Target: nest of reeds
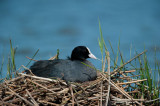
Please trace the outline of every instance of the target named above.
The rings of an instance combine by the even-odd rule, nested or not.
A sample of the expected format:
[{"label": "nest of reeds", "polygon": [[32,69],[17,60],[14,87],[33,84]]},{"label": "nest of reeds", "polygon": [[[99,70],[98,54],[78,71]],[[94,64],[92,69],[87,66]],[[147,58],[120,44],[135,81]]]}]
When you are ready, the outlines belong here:
[{"label": "nest of reeds", "polygon": [[[16,106],[19,105],[37,105],[35,106],[44,105],[54,105],[52,106],[61,105],[72,105],[72,106],[76,105],[80,106],[81,105],[85,106],[92,105],[96,106],[109,105],[142,105],[146,104],[146,101],[149,101],[149,98],[146,96],[142,98],[140,95],[141,95],[141,91],[138,86],[141,86],[141,82],[146,81],[146,79],[139,80],[135,79],[132,78],[133,74],[136,70],[132,70],[122,71],[120,70],[123,66],[127,64],[127,63],[117,69],[116,69],[111,72],[110,71],[110,65],[109,60],[110,62],[109,56],[107,60],[108,62],[108,71],[106,72],[98,72],[98,76],[96,80],[82,83],[78,83],[72,82],[67,83],[64,81],[60,79],[54,80],[52,79],[39,77],[31,75],[27,75],[23,73],[18,73],[18,77],[15,78],[10,80],[5,80],[4,83],[0,84],[0,105]],[[133,89],[131,85],[136,85],[137,87]],[[132,88],[133,90],[128,92],[127,89],[131,89]],[[128,74],[125,73],[132,73],[132,77]],[[146,89],[147,91],[147,86]]]}]

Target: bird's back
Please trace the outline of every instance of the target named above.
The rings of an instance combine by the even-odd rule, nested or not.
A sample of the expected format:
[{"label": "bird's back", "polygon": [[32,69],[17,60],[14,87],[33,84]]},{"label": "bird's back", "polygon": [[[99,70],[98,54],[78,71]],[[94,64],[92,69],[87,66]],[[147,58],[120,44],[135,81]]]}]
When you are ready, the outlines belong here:
[{"label": "bird's back", "polygon": [[97,73],[93,65],[89,61],[85,60],[86,61],[82,61],[74,60],[76,61],[66,60],[59,59],[57,60],[43,60],[35,62],[30,68],[33,71],[31,72],[37,76],[51,78],[60,78],[67,81],[80,82],[88,81],[96,79]]}]

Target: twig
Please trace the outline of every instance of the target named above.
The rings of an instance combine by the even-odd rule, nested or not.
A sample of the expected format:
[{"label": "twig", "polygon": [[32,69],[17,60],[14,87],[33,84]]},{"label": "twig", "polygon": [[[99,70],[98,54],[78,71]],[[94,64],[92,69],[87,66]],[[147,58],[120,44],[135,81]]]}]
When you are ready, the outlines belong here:
[{"label": "twig", "polygon": [[66,88],[62,90],[58,92],[56,93],[58,94],[67,93],[69,90],[69,88]]},{"label": "twig", "polygon": [[137,77],[142,75],[134,75],[132,76],[128,76],[118,77],[118,79],[131,79],[131,77]]},{"label": "twig", "polygon": [[[94,97],[89,97],[88,100],[96,99],[101,97],[101,95]],[[102,97],[107,96],[107,93],[106,93],[102,95]]]},{"label": "twig", "polygon": [[57,104],[53,103],[42,100],[37,100],[41,103],[45,103],[53,106],[60,106]]},{"label": "twig", "polygon": [[36,62],[39,61],[34,59],[28,57],[28,56],[25,57]]},{"label": "twig", "polygon": [[28,70],[29,70],[29,72],[33,75],[34,75],[31,70],[23,65],[22,66],[22,67]]},{"label": "twig", "polygon": [[27,89],[26,90],[26,91],[32,100],[32,101],[35,106],[39,106],[37,102],[35,100]]},{"label": "twig", "polygon": [[105,68],[106,60],[107,56],[105,56],[104,64],[103,62],[102,65],[103,63],[102,72],[105,72]]},{"label": "twig", "polygon": [[15,104],[5,102],[1,102],[0,105],[3,106],[16,106],[18,105],[13,105]]},{"label": "twig", "polygon": [[8,100],[14,96],[13,93],[12,94],[4,98],[3,97],[3,101],[7,101]]},{"label": "twig", "polygon": [[6,80],[7,83],[13,82],[18,80],[22,78],[24,78],[24,76],[20,76],[18,77],[10,80]]},{"label": "twig", "polygon": [[51,92],[54,94],[55,94],[57,93],[47,88],[42,85],[30,80],[31,79],[26,79],[26,80],[35,84]]},{"label": "twig", "polygon": [[19,98],[16,98],[12,100],[9,102],[15,104],[19,102],[20,102],[24,101],[23,100]]},{"label": "twig", "polygon": [[56,55],[50,58],[49,59],[49,60],[53,60],[57,58],[58,57],[57,53]]},{"label": "twig", "polygon": [[[28,105],[33,106],[33,104],[29,102],[29,101],[22,97],[12,90],[7,86],[4,86],[6,88],[10,91],[15,95],[27,103]],[[5,82],[6,84],[7,85],[7,82]]]}]

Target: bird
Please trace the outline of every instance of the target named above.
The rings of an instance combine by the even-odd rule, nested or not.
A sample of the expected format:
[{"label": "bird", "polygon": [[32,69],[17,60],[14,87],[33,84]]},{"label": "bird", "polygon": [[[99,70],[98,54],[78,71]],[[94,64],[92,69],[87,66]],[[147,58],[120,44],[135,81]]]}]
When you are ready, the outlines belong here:
[{"label": "bird", "polygon": [[[95,80],[97,77],[97,71],[93,64],[89,61],[85,59],[90,58],[97,59],[91,52],[89,48],[85,46],[76,46],[72,51],[71,56],[66,59],[62,59],[46,60],[40,60],[34,63],[30,68],[30,69],[34,75],[41,77],[50,78],[59,78],[68,82],[83,82]],[[28,74],[31,72],[28,70],[26,70],[26,74]]]}]

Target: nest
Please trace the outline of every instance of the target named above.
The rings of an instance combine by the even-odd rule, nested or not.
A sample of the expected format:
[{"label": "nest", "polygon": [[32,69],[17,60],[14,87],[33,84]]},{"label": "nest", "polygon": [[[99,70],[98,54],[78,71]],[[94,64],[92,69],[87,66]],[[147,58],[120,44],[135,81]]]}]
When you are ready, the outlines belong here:
[{"label": "nest", "polygon": [[[131,84],[135,83],[137,84],[142,81],[144,81],[147,79],[139,80],[133,80],[135,81],[117,83],[117,80],[112,79],[110,82],[106,74],[104,73],[99,72],[99,74],[97,80],[81,83],[66,83],[65,81],[58,79],[59,80],[54,80],[46,78],[38,77],[21,73],[19,73],[20,76],[11,80],[6,81],[2,83],[0,89],[1,105],[7,105],[11,106],[20,105],[37,105],[35,106],[42,105],[102,105],[107,103],[113,105],[136,105],[140,105],[144,103],[147,99],[148,98],[142,99],[135,99],[133,98],[134,96],[139,94],[138,88],[131,92],[127,92],[123,89],[127,89],[128,85]],[[131,70],[129,71],[124,71],[127,72],[132,72],[136,70]],[[125,87],[121,86],[123,85],[127,85]],[[126,76],[125,76],[127,78],[131,78]]]},{"label": "nest", "polygon": [[[73,105],[81,106],[81,105],[85,106],[92,105],[96,106],[109,105],[143,105],[149,100],[147,97],[142,99],[140,90],[138,86],[141,86],[140,82],[146,81],[146,79],[140,80],[136,80],[131,77],[133,76],[126,76],[130,74],[125,74],[128,73],[132,73],[136,71],[137,70],[120,71],[116,72],[122,67],[120,67],[117,69],[110,73],[110,71],[106,72],[98,72],[98,77],[96,80],[82,83],[78,83],[72,82],[67,83],[64,81],[60,79],[55,80],[53,79],[39,77],[22,73],[18,73],[18,77],[15,78],[10,80],[5,80],[0,86],[0,105],[7,105],[11,106],[22,105],[33,105],[37,106],[42,105],[46,106],[51,105],[55,106],[64,105],[71,106],[69,105],[75,106]],[[135,85],[138,87],[127,93],[127,89],[131,89],[131,85]],[[108,70],[110,70],[110,64],[108,64]],[[116,76],[118,73],[119,77],[113,77],[111,76]],[[134,99],[134,97],[138,98],[140,99]]]}]

